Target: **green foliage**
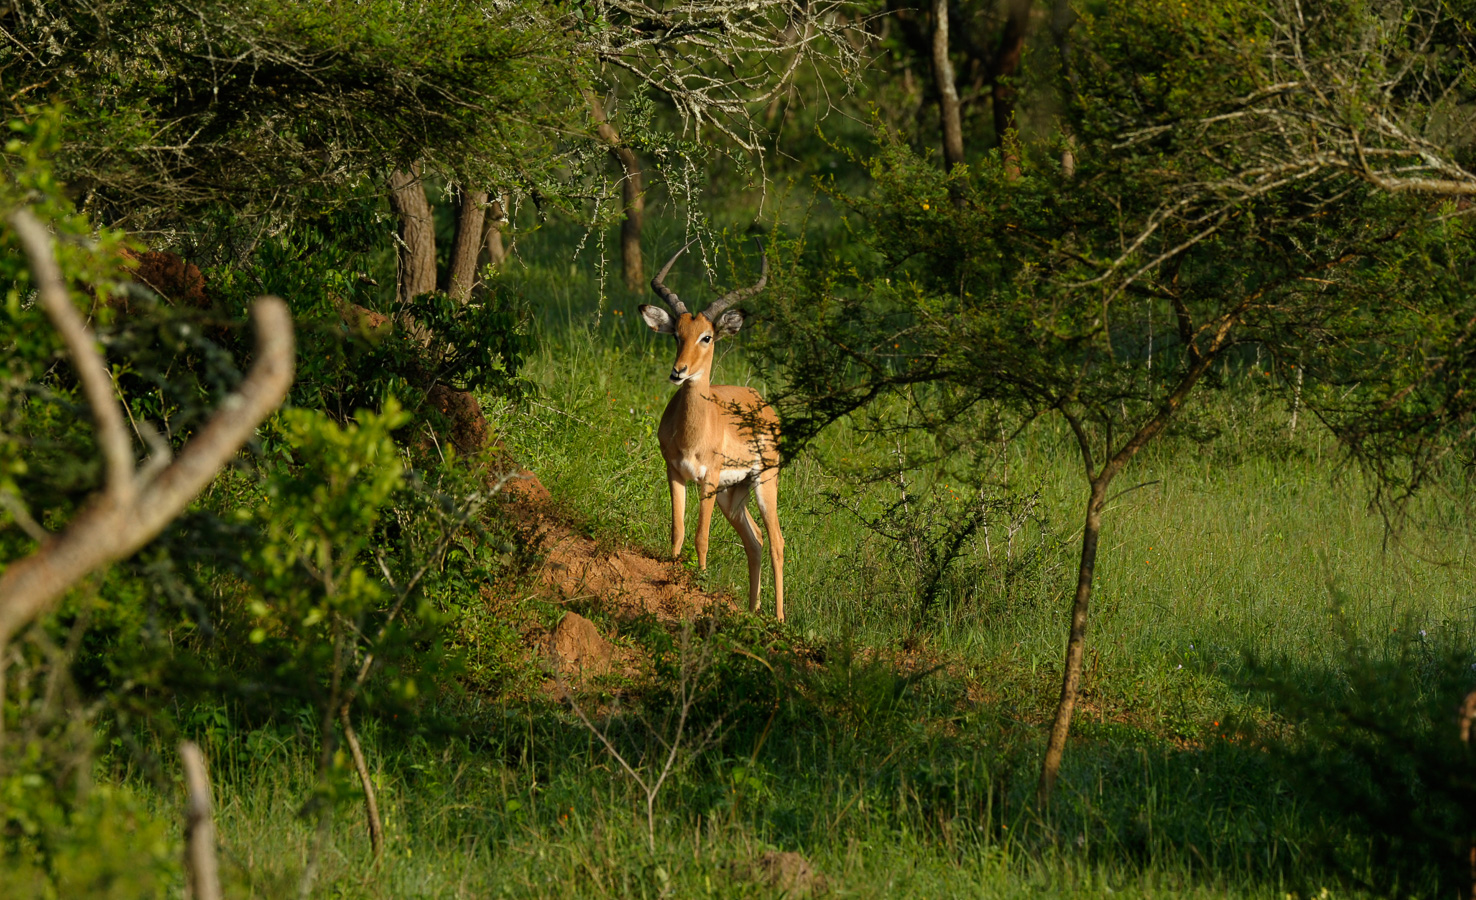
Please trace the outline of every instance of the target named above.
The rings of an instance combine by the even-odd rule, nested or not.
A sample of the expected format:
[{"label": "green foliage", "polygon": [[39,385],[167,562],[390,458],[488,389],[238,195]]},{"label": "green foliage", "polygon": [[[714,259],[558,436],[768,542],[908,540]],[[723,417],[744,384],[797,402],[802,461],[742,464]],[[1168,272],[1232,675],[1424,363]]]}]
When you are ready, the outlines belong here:
[{"label": "green foliage", "polygon": [[[30,268],[14,234],[7,227],[0,231],[0,288],[4,291],[0,312],[0,446],[0,495],[34,498],[28,515],[44,523],[54,515],[64,516],[99,477],[95,444],[79,413],[84,406],[68,378],[45,379],[62,355],[61,342],[39,307],[30,301],[35,288]],[[65,118],[58,108],[30,108],[25,116],[7,120],[0,184],[0,211],[6,214],[24,204],[55,229],[57,261],[72,282],[87,289],[74,291],[74,298],[105,321],[109,318],[108,300],[120,292],[118,253],[125,244],[121,231],[96,231],[65,197],[51,161],[61,142]],[[7,527],[0,536],[0,557],[15,558],[31,545],[28,538]],[[0,508],[0,523],[13,523],[17,507],[11,502]]]},{"label": "green foliage", "polygon": [[283,414],[281,438],[298,458],[298,466],[282,468],[265,482],[263,502],[252,512],[259,520],[264,541],[257,552],[261,574],[260,597],[250,604],[257,621],[250,638],[258,644],[269,636],[290,653],[320,644],[307,635],[319,635],[335,617],[357,621],[384,599],[383,585],[364,559],[383,509],[403,483],[403,467],[390,432],[409,420],[392,400],[383,413],[359,413],[354,425],[342,429],[321,413],[292,409]]},{"label": "green foliage", "polygon": [[54,900],[71,897],[106,898],[133,898],[166,894],[179,878],[177,827],[157,817],[148,798],[129,788],[103,785],[90,790],[79,800],[70,797],[68,787],[48,783],[45,765],[33,756],[0,775],[0,866],[4,869],[6,897]]},{"label": "green foliage", "polygon": [[461,303],[441,292],[432,292],[413,299],[409,307],[409,315],[430,333],[431,347],[421,354],[421,377],[462,390],[503,394],[517,396],[525,386],[518,376],[520,366],[532,344],[530,316],[524,298],[494,271],[489,271],[483,282],[486,289],[482,296],[468,303]]},{"label": "green foliage", "polygon": [[[655,443],[668,352],[583,269],[567,222],[519,238],[519,258],[465,305],[435,291],[391,308],[391,220],[377,184],[385,169],[421,160],[439,183],[522,187],[544,214],[584,201],[598,151],[583,140],[584,45],[612,32],[587,6],[350,3],[36,4],[1,20],[0,74],[68,106],[25,111],[10,127],[0,205],[29,202],[56,224],[64,265],[88,304],[130,415],[180,446],[235,383],[246,346],[240,313],[259,292],[291,303],[301,350],[292,404],[158,543],[89,584],[0,661],[9,679],[0,707],[0,892],[45,896],[166,894],[179,886],[173,743],[182,734],[202,741],[218,785],[227,890],[269,897],[295,892],[319,824],[327,822],[319,892],[361,896],[768,896],[782,890],[745,876],[765,849],[802,851],[848,896],[1316,894],[1328,887],[1414,893],[1458,886],[1451,850],[1473,834],[1469,753],[1449,728],[1450,708],[1471,683],[1461,567],[1437,572],[1394,548],[1359,503],[1363,475],[1329,487],[1324,474],[1338,462],[1326,422],[1401,491],[1431,479],[1463,499],[1446,440],[1467,425],[1470,239],[1460,206],[1299,184],[1239,203],[1211,233],[1158,213],[1167,194],[1216,175],[1226,159],[1172,129],[1126,145],[1121,132],[1205,116],[1263,83],[1264,4],[1087,3],[1074,34],[1078,66],[1060,118],[1044,103],[1013,167],[996,155],[947,176],[903,137],[862,135],[863,117],[787,152],[804,175],[834,170],[802,231],[774,242],[775,289],[751,304],[760,324],[729,344],[720,377],[779,396],[787,416],[783,514],[790,541],[790,624],[711,609],[694,643],[710,656],[690,728],[698,736],[659,803],[655,853],[631,815],[645,804],[583,725],[543,692],[542,626],[563,612],[519,579],[537,561],[532,539],[487,502],[492,473],[435,458],[410,425],[432,383],[478,391],[508,449],[601,539],[659,554],[668,522]],[[89,422],[10,236],[0,237],[0,490],[23,501],[0,515],[0,561],[33,548],[20,517],[61,528],[99,480]],[[1215,360],[1195,376],[1218,393],[1171,407],[1177,423],[1140,456],[1142,484],[1112,499],[1077,736],[1051,810],[1031,803],[1039,727],[1059,691],[1059,602],[1075,562],[1055,523],[1077,517],[1082,445],[1107,452],[1165,407],[1204,353]],[[659,757],[677,703],[682,652],[668,622],[592,598],[575,601],[636,662],[583,697],[633,760]],[[674,114],[636,92],[619,109],[621,132],[663,172],[688,224],[713,214],[731,174],[698,134],[664,132]],[[98,220],[153,229],[205,268],[209,309],[117,284],[120,234],[93,231]],[[346,709],[363,736],[390,833],[386,858],[368,877],[359,818],[285,815],[346,809],[358,790],[333,724]],[[1437,497],[1429,507],[1451,531],[1410,533],[1430,558],[1462,560],[1470,543],[1461,504]],[[1324,569],[1351,581],[1341,656],[1312,597]],[[735,587],[747,578],[742,553],[719,521],[705,586]],[[895,84],[889,101],[911,121],[924,95]],[[792,133],[811,112],[774,103],[770,120]],[[1056,163],[1068,129],[1078,165],[1071,178]],[[529,297],[547,327],[535,345]]]},{"label": "green foliage", "polygon": [[[524,28],[527,5],[495,9],[453,0],[426,9],[401,2],[303,4],[263,0],[246,4],[45,3],[7,21],[8,47],[0,52],[0,69],[9,83],[45,85],[47,101],[70,107],[69,139],[58,168],[64,181],[84,187],[107,221],[186,225],[202,209],[221,202],[237,209],[312,207],[309,189],[336,190],[377,169],[423,159],[485,179],[536,180],[558,163],[552,135],[569,122],[576,65],[559,30]],[[47,45],[44,56],[25,50]]]}]

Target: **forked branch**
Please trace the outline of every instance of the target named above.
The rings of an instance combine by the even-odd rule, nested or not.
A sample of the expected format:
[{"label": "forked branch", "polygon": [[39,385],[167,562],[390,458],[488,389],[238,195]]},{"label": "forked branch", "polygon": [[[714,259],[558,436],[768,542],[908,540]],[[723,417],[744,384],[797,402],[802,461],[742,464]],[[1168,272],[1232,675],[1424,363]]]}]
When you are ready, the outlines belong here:
[{"label": "forked branch", "polygon": [[293,379],[294,345],[291,317],[285,302],[273,297],[258,298],[251,311],[257,334],[256,360],[238,390],[225,397],[217,411],[172,461],[150,460],[140,469],[135,467],[132,448],[108,370],[92,333],[71,301],[51,247],[51,236],[30,211],[22,208],[8,217],[27,254],[38,289],[38,302],[64,339],[91,409],[106,464],[106,484],[57,536],[43,543],[33,555],[9,565],[0,577],[0,647],[58,600],[78,580],[108,564],[131,555],[155,537],[201,491],[254,432],[257,425],[281,404]]}]

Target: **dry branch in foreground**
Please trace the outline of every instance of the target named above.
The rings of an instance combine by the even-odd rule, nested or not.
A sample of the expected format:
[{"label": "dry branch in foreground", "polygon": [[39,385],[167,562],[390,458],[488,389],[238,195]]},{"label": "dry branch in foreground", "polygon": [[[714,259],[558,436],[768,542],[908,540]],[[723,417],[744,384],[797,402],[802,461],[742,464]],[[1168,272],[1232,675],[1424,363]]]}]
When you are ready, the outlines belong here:
[{"label": "dry branch in foreground", "polygon": [[292,322],[286,303],[275,297],[258,298],[251,313],[257,332],[256,360],[238,389],[223,399],[215,414],[172,460],[167,446],[159,440],[142,466],[136,466],[132,446],[107,366],[87,325],[72,302],[51,247],[51,235],[29,210],[21,209],[9,217],[29,259],[38,290],[37,301],[62,336],[93,415],[99,446],[105,458],[105,486],[59,534],[44,541],[33,555],[10,564],[0,576],[0,647],[46,610],[81,578],[142,548],[184,509],[252,435],[257,425],[281,404],[293,380],[294,346]]},{"label": "dry branch in foreground", "polygon": [[186,780],[185,864],[188,894],[194,900],[220,900],[221,896],[212,812],[211,791],[204,757],[198,746],[191,741],[181,742],[179,750]]}]

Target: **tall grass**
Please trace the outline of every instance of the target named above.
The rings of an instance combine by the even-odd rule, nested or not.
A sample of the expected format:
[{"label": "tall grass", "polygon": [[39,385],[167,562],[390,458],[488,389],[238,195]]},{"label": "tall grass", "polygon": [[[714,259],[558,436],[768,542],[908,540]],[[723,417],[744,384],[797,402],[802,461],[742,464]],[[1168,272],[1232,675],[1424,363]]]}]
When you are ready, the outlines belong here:
[{"label": "tall grass", "polygon": [[[720,721],[714,747],[690,754],[659,800],[655,853],[646,848],[642,798],[588,731],[553,701],[475,695],[452,701],[419,723],[364,722],[390,841],[382,864],[371,861],[348,770],[340,770],[338,810],[315,895],[359,897],[777,897],[782,890],[744,874],[767,849],[802,852],[842,897],[1185,896],[1310,896],[1342,882],[1310,846],[1338,842],[1355,859],[1364,845],[1289,789],[1257,741],[1285,726],[1264,695],[1245,686],[1248,651],[1325,672],[1340,665],[1344,626],[1365,644],[1470,646],[1469,538],[1462,529],[1410,528],[1391,542],[1364,484],[1312,422],[1292,433],[1285,411],[1251,366],[1229,374],[1227,395],[1202,400],[1214,437],[1171,436],[1142,454],[1106,516],[1082,709],[1053,808],[1041,813],[1030,803],[1044,720],[1056,699],[1084,491],[1078,462],[1061,432],[1045,422],[1004,449],[1012,492],[1039,492],[1038,515],[1009,542],[997,533],[967,549],[938,605],[920,612],[908,555],[861,521],[896,499],[896,482],[857,485],[846,476],[889,451],[843,425],[782,470],[780,513],[787,541],[787,626],[737,613],[718,617],[720,660],[703,688],[700,726]],[[663,553],[670,511],[654,429],[669,396],[670,342],[649,333],[612,272],[602,293],[586,261],[570,261],[566,234],[527,237],[509,273],[539,311],[540,346],[524,370],[537,389],[525,402],[490,401],[489,416],[500,437],[598,537]],[[274,897],[292,895],[312,842],[312,822],[296,814],[313,789],[313,748],[290,718],[249,728],[230,715],[195,729],[214,763],[229,896]],[[747,572],[737,535],[716,521],[707,584],[742,594]],[[772,390],[743,356],[741,338],[722,345],[714,380]],[[633,623],[618,637],[661,660],[671,638],[651,623]],[[665,701],[661,683],[615,685],[658,724]],[[635,718],[615,716],[615,738],[636,759],[655,740]],[[915,473],[912,496],[952,502],[946,475]],[[178,815],[170,793],[146,788],[160,821]],[[698,277],[680,286],[689,303],[704,298]],[[826,496],[846,495],[857,516]]]}]

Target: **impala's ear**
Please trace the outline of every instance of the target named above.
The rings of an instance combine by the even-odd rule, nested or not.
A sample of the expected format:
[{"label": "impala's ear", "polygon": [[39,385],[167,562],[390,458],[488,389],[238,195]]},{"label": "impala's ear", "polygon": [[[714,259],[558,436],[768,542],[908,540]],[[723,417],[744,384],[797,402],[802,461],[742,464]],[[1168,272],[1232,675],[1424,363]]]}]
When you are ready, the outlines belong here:
[{"label": "impala's ear", "polygon": [[720,338],[734,334],[740,330],[746,315],[742,310],[734,309],[722,313],[714,324],[716,336]]},{"label": "impala's ear", "polygon": [[652,330],[659,333],[670,334],[674,332],[674,321],[672,317],[665,309],[649,304],[644,304],[637,307],[643,319]]}]

